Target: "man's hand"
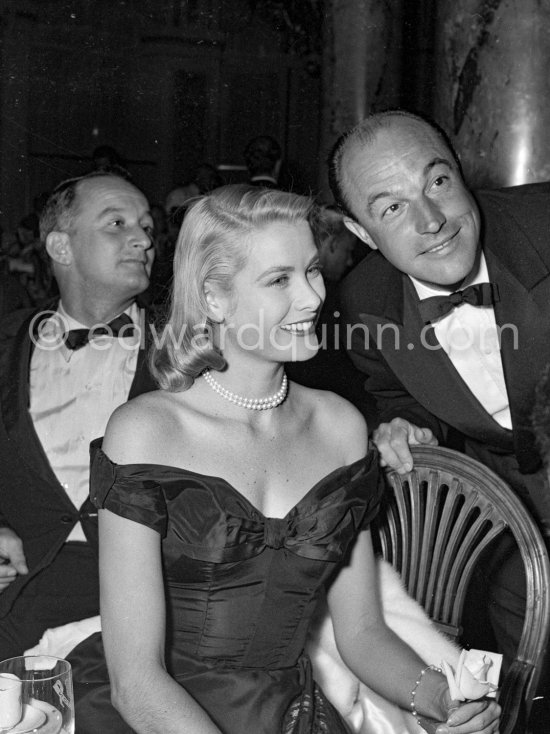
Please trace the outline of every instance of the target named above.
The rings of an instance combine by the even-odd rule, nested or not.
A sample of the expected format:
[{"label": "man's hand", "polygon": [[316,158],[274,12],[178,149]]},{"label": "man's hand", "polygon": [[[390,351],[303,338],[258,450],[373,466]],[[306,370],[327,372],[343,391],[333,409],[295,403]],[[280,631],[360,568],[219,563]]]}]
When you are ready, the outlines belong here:
[{"label": "man's hand", "polygon": [[18,574],[27,574],[28,570],[21,540],[11,528],[2,527],[0,530],[0,594],[14,581]]},{"label": "man's hand", "polygon": [[437,445],[438,441],[429,428],[421,428],[401,418],[394,418],[391,422],[380,424],[373,433],[373,440],[380,454],[380,463],[383,467],[387,466],[395,470],[400,474],[405,474],[413,469],[413,461],[409,446],[414,444]]}]

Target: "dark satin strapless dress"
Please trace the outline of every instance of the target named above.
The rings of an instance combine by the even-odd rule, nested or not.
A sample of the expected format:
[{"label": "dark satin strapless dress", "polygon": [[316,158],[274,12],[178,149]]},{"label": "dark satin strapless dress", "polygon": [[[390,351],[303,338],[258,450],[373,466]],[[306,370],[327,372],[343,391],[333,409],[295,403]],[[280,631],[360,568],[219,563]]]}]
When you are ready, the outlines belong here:
[{"label": "dark satin strapless dress", "polygon": [[320,590],[343,561],[359,531],[367,526],[377,512],[382,487],[379,481],[376,451],[372,447],[363,459],[337,469],[315,484],[283,519],[266,518],[239,491],[223,479],[168,466],[147,464],[115,465],[99,448],[94,455],[91,476],[91,498],[94,505],[153,528],[161,534],[167,601],[167,665],[171,674],[200,703],[224,734],[343,733],[349,730],[312,679],[311,667],[303,648]]}]

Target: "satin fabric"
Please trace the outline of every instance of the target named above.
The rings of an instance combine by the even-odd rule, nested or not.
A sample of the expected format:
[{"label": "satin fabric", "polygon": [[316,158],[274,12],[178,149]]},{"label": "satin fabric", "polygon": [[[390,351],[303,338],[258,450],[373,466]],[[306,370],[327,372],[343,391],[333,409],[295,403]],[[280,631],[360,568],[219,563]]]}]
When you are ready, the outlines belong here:
[{"label": "satin fabric", "polygon": [[[335,734],[347,732],[347,726],[313,683],[310,663],[304,651],[308,628],[320,591],[351,548],[354,538],[375,516],[383,486],[379,480],[375,449],[353,464],[339,468],[315,484],[283,519],[266,518],[235,488],[222,478],[202,475],[179,468],[144,464],[117,466],[96,446],[92,469],[92,501],[96,505],[153,528],[161,534],[167,593],[167,665],[171,674],[199,702],[225,734],[289,732],[303,734],[326,731]],[[79,646],[75,652],[81,658],[74,676],[78,686],[86,677],[86,650]]]}]

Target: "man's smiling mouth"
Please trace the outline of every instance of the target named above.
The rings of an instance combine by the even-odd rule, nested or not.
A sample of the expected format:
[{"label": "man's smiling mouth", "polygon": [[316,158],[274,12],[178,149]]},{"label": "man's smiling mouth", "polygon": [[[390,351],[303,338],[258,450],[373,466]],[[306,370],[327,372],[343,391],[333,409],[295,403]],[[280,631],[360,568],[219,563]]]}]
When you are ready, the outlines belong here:
[{"label": "man's smiling mouth", "polygon": [[445,250],[454,243],[456,238],[460,231],[460,228],[453,234],[447,238],[443,241],[433,246],[426,250],[422,253],[423,255],[438,254]]}]

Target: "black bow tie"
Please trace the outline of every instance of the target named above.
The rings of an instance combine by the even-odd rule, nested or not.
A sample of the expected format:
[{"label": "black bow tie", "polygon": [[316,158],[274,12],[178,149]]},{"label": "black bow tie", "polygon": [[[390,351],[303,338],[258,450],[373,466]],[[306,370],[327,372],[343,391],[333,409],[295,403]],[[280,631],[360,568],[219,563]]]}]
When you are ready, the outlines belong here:
[{"label": "black bow tie", "polygon": [[488,282],[469,286],[463,290],[456,291],[446,296],[434,296],[420,301],[419,306],[421,316],[425,324],[437,321],[448,314],[455,308],[464,304],[468,304],[474,306],[491,306],[500,299],[498,290],[498,286],[494,283]]},{"label": "black bow tie", "polygon": [[95,336],[105,335],[115,337],[120,335],[124,337],[133,335],[135,330],[135,326],[132,320],[127,314],[123,313],[108,323],[103,325],[99,325],[91,329],[82,328],[70,330],[64,334],[64,342],[66,347],[71,350],[77,350],[82,348]]}]

